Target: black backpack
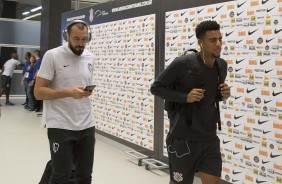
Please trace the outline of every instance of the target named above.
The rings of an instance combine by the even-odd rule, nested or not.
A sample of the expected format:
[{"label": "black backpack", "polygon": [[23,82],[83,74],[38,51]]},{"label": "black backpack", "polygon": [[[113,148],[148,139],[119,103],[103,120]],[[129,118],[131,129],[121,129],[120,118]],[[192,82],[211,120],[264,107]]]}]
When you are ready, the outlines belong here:
[{"label": "black backpack", "polygon": [[[203,86],[202,82],[203,82],[201,72],[201,66],[199,62],[198,62],[196,58],[196,54],[198,51],[194,49],[188,49],[190,50],[186,50],[180,57],[182,57],[181,59],[186,61],[188,70],[190,70],[194,76],[197,76],[196,85],[195,87],[199,87],[199,88]],[[218,64],[218,68],[219,84],[224,83],[225,79],[227,75],[227,62],[224,60],[220,58],[218,58],[217,57],[216,62]],[[173,102],[165,100],[165,110],[167,111],[168,115],[168,117],[170,117],[170,113],[178,108],[179,104],[177,102]],[[216,103],[216,104],[218,111],[219,116],[218,129],[221,130],[221,123],[219,105],[219,101],[222,100],[222,97],[220,93],[218,92]],[[177,88],[174,86],[169,87],[175,90]]]}]

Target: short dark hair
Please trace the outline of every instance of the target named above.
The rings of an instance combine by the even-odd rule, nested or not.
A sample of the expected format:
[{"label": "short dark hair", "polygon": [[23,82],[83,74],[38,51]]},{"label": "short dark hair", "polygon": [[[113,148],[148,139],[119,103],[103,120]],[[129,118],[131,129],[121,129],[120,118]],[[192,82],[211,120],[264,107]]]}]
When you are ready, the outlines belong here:
[{"label": "short dark hair", "polygon": [[30,52],[26,52],[26,55],[30,58],[31,57],[31,53]]},{"label": "short dark hair", "polygon": [[199,39],[203,37],[207,31],[216,30],[220,30],[220,26],[216,21],[206,20],[208,21],[204,21],[197,25],[196,30],[195,29],[197,39]]},{"label": "short dark hair", "polygon": [[76,22],[78,23],[74,23],[67,27],[67,31],[68,35],[70,35],[71,29],[73,26],[79,27],[77,28],[80,30],[84,30],[85,26],[88,30],[88,26],[85,24],[81,22]]},{"label": "short dark hair", "polygon": [[39,50],[35,50],[34,53],[36,55],[39,57],[40,57],[40,51]]}]

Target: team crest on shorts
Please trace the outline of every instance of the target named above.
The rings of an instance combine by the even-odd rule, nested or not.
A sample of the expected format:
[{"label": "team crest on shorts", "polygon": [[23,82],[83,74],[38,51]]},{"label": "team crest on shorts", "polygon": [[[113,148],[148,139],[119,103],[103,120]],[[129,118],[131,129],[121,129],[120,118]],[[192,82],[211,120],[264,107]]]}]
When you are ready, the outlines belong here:
[{"label": "team crest on shorts", "polygon": [[183,177],[181,176],[184,175],[178,172],[173,172],[174,177],[173,175],[173,177],[175,181],[179,182],[183,181]]}]

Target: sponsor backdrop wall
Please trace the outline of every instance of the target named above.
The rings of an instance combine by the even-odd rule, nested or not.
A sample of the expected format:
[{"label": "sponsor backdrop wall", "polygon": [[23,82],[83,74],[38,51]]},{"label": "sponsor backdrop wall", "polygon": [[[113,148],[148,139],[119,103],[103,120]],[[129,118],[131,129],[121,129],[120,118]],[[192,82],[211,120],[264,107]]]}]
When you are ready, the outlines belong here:
[{"label": "sponsor backdrop wall", "polygon": [[221,57],[228,62],[228,71],[227,82],[231,87],[232,96],[225,102],[221,103],[222,131],[217,133],[221,140],[221,148],[223,163],[222,179],[231,183],[282,183],[282,45],[282,0],[247,0],[229,1],[209,0],[187,2],[183,0],[175,1],[150,0],[145,1],[125,1],[111,2],[63,14],[62,23],[62,30],[71,19],[82,19],[90,24],[93,37],[87,48],[93,52],[96,56],[95,70],[93,80],[97,87],[92,99],[96,126],[98,132],[150,155],[160,160],[166,161],[166,152],[165,137],[169,129],[169,125],[166,114],[163,109],[163,100],[154,97],[149,91],[150,85],[158,74],[176,57],[182,54],[187,48],[198,48],[197,41],[194,31],[197,24],[204,20],[215,20],[220,23],[223,36],[223,44]]},{"label": "sponsor backdrop wall", "polygon": [[150,84],[153,82],[155,74],[155,61],[159,60],[155,50],[159,47],[156,42],[156,31],[158,23],[158,1],[149,0],[145,1],[122,1],[106,3],[76,11],[64,14],[62,20],[62,30],[68,22],[74,19],[81,19],[89,23],[93,36],[87,47],[96,57],[94,69],[93,83],[97,85],[93,97],[93,111],[96,127],[99,133],[105,134],[143,152],[154,154],[155,146],[160,145],[154,142],[157,138],[154,138],[156,128],[154,122],[154,96],[149,92]]}]

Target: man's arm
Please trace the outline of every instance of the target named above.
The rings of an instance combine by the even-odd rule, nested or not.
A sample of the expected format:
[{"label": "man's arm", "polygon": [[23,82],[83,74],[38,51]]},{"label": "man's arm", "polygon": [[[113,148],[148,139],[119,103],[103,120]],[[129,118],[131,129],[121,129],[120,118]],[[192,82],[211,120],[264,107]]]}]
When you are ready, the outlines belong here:
[{"label": "man's arm", "polygon": [[160,74],[152,85],[150,90],[152,94],[153,94],[162,98],[166,100],[175,102],[186,103],[187,101],[187,94],[183,92],[177,91],[173,89],[173,85],[174,85],[178,82],[179,78],[179,74],[183,71],[184,66],[180,63],[179,58],[177,58]]},{"label": "man's arm", "polygon": [[85,87],[79,86],[68,89],[56,90],[49,87],[51,83],[51,81],[45,79],[40,77],[37,77],[36,80],[34,92],[34,94],[37,100],[51,100],[63,98],[70,97],[77,99],[79,99],[90,96],[92,92],[84,91],[83,92],[83,88]]}]

